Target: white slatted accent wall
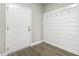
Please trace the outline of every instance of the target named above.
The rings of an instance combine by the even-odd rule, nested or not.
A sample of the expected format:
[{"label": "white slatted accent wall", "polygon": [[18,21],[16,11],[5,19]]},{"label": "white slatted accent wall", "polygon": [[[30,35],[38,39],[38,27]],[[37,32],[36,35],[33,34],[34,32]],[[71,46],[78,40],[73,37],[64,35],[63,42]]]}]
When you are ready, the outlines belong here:
[{"label": "white slatted accent wall", "polygon": [[64,9],[57,11],[52,12],[54,11],[52,11],[44,14],[44,40],[50,41],[51,43],[61,48],[76,54],[79,55],[79,6],[76,7]]}]

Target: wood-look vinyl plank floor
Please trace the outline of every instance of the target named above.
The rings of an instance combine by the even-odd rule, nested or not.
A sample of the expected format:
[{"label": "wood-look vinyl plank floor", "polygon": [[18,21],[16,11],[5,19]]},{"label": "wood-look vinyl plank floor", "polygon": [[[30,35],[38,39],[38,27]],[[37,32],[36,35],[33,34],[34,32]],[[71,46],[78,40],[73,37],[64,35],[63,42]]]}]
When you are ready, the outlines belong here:
[{"label": "wood-look vinyl plank floor", "polygon": [[38,44],[34,46],[23,49],[19,51],[17,51],[8,55],[9,56],[78,56],[74,54],[59,48],[51,45],[43,42],[43,43]]}]

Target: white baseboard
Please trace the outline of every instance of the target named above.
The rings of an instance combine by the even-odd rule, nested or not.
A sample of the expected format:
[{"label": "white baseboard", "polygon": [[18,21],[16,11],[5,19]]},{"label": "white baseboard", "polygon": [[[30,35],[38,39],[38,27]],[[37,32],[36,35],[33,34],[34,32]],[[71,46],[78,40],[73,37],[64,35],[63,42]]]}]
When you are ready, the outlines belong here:
[{"label": "white baseboard", "polygon": [[[31,44],[31,46],[33,46],[43,42],[42,40]],[[0,56],[7,56],[9,54],[5,52],[3,53],[1,53]]]},{"label": "white baseboard", "polygon": [[49,44],[57,47],[66,51],[68,51],[74,54],[79,55],[79,52],[75,50],[70,49],[60,45],[53,43],[47,40],[43,40],[43,42],[45,42]]},{"label": "white baseboard", "polygon": [[[31,46],[33,46],[39,44],[43,42],[45,42],[51,45],[53,45],[64,50],[68,51],[77,55],[79,55],[78,51],[77,51],[70,49],[67,48],[63,46],[59,45],[58,45],[47,40],[42,40],[31,44]],[[7,56],[8,55],[5,51],[5,53],[0,54],[0,56]]]},{"label": "white baseboard", "polygon": [[42,39],[41,41],[37,41],[37,42],[31,44],[31,46],[33,46],[43,42]]}]

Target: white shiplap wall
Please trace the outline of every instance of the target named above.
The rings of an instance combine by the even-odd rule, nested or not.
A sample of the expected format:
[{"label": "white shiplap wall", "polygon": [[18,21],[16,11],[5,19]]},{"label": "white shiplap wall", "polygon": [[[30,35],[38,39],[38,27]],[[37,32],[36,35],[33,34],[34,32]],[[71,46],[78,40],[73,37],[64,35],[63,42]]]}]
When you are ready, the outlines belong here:
[{"label": "white shiplap wall", "polygon": [[43,27],[44,31],[44,40],[51,42],[52,44],[57,46],[61,48],[76,54],[79,55],[79,13],[78,15],[79,11],[79,6],[76,6],[76,7],[61,9],[62,10],[53,11],[46,13],[44,13],[44,29]]}]

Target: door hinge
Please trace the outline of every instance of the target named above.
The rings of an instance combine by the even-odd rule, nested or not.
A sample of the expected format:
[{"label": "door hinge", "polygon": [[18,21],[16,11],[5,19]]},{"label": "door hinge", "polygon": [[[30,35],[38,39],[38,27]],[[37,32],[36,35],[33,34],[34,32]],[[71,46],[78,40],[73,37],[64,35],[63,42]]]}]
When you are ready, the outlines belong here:
[{"label": "door hinge", "polygon": [[6,7],[6,8],[8,12],[9,6]]},{"label": "door hinge", "polygon": [[7,25],[7,30],[8,32],[9,28]]}]

